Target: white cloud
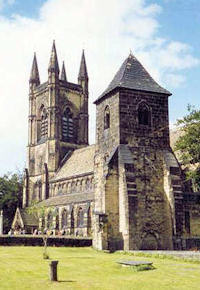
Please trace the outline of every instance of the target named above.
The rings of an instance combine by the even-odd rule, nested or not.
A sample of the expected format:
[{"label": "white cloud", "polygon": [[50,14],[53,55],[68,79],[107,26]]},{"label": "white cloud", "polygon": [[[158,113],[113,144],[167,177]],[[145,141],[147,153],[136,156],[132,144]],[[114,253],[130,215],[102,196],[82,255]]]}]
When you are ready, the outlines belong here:
[{"label": "white cloud", "polygon": [[[95,100],[106,87],[121,64],[131,49],[153,76],[157,80],[164,84],[169,83],[171,73],[171,85],[177,85],[184,81],[179,71],[198,65],[199,61],[192,56],[191,48],[186,44],[178,42],[168,41],[164,38],[158,38],[157,33],[159,26],[156,16],[162,11],[162,7],[156,4],[148,5],[145,0],[100,0],[49,0],[41,7],[39,19],[35,20],[26,18],[18,15],[13,15],[11,19],[0,17],[0,37],[1,41],[0,52],[0,114],[1,118],[0,127],[0,156],[1,172],[11,169],[25,157],[25,146],[27,142],[28,89],[28,82],[34,50],[37,54],[39,68],[42,82],[47,80],[47,70],[51,47],[53,38],[56,42],[59,61],[65,60],[68,80],[76,82],[78,73],[82,48],[85,47],[90,83],[90,103]],[[95,120],[95,107],[90,105],[90,129],[92,142],[94,142]]]},{"label": "white cloud", "polygon": [[177,74],[169,73],[167,74],[166,75],[166,83],[172,84],[170,85],[175,88],[176,88],[183,84],[185,82],[186,78],[185,76]]}]

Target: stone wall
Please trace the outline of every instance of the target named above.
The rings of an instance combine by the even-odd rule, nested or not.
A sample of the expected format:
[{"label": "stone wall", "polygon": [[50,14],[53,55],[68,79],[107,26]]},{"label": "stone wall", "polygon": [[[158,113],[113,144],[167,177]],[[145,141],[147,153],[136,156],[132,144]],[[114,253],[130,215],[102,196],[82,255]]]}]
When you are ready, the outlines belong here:
[{"label": "stone wall", "polygon": [[[24,200],[26,194],[29,205],[34,199],[36,201],[47,198],[49,194],[45,192],[48,188],[48,181],[45,174],[44,165],[46,162],[48,173],[48,179],[51,179],[59,167],[66,153],[79,147],[88,144],[88,102],[85,93],[80,85],[65,82],[54,79],[55,83],[47,82],[37,87],[31,87],[29,102],[30,106],[29,113],[29,140],[27,156],[28,179],[29,177],[31,179],[27,183],[30,188],[26,188],[24,191]],[[74,136],[73,142],[63,142],[62,137],[62,116],[64,111],[68,106],[73,114]],[[48,133],[45,139],[38,139],[40,134],[41,110],[43,106],[47,113],[47,127]],[[42,185],[42,193],[39,192],[40,182]]]},{"label": "stone wall", "polygon": [[[95,211],[96,215],[95,224],[95,233],[93,242],[94,246],[101,249],[105,248],[109,248],[108,242],[111,235],[108,229],[114,229],[113,242],[116,246],[114,235],[120,242],[120,246],[126,250],[135,249],[173,249],[173,236],[174,232],[180,235],[183,227],[182,206],[182,188],[181,171],[174,156],[175,166],[166,163],[166,152],[171,153],[169,141],[168,106],[168,96],[155,93],[138,92],[126,89],[120,89],[119,93],[113,92],[113,95],[109,95],[97,104],[97,148],[95,158]],[[141,124],[139,113],[141,104],[148,109],[148,120]],[[107,107],[109,107],[110,113],[110,126],[105,128],[105,120],[104,115]],[[115,171],[111,170],[112,159],[117,156],[117,165]],[[109,210],[110,202],[113,206],[114,218],[109,215]],[[106,218],[101,225],[100,216],[105,214]],[[99,224],[102,226],[100,230]]]},{"label": "stone wall", "polygon": [[[129,144],[132,146],[145,146],[164,148],[169,148],[169,133],[168,110],[168,96],[159,94],[151,93],[144,92],[144,93],[126,89],[121,89],[120,94],[120,99],[119,103],[120,109],[120,144]],[[148,107],[150,116],[149,125],[145,125],[139,124],[138,115],[138,109],[141,104],[144,104]]]}]

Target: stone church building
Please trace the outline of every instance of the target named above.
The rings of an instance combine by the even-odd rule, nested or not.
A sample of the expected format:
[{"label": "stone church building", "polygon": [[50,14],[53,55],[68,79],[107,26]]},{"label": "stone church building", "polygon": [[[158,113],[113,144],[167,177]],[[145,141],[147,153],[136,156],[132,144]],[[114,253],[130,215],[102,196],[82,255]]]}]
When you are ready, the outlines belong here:
[{"label": "stone church building", "polygon": [[[27,166],[25,170],[23,200],[23,209],[17,209],[12,227],[21,226],[28,232],[35,228],[60,230],[65,229],[66,235],[79,236],[92,236],[93,246],[98,249],[172,249],[187,232],[189,208],[184,203],[184,188],[182,170],[170,146],[169,133],[168,98],[171,93],[157,84],[132,53],[125,60],[107,88],[95,101],[96,109],[96,145],[88,145],[88,82],[89,82],[84,51],[82,55],[77,85],[67,80],[64,62],[60,73],[55,44],[53,43],[48,70],[48,81],[41,84],[35,54],[29,82],[29,104],[27,162]],[[45,213],[37,220],[32,220],[24,210],[34,202],[38,202],[38,206],[45,208]]]}]

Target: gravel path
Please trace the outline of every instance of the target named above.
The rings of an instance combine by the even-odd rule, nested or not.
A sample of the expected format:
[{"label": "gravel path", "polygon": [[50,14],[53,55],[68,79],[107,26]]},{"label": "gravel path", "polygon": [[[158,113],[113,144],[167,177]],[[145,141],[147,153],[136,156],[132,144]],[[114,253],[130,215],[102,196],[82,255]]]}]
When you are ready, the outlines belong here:
[{"label": "gravel path", "polygon": [[130,252],[138,254],[136,253],[156,254],[155,255],[159,254],[164,255],[168,255],[182,258],[186,258],[200,260],[200,251],[169,251],[163,250],[155,251],[151,250],[153,251],[148,250],[144,251],[140,250],[141,251],[130,251]]}]

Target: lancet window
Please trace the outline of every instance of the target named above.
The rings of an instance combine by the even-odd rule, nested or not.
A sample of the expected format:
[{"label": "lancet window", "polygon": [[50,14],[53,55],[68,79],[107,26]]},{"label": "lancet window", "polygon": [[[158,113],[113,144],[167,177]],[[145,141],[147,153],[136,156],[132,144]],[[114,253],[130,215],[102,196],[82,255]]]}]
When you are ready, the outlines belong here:
[{"label": "lancet window", "polygon": [[106,106],[104,113],[104,129],[106,129],[110,128],[110,111],[108,106]]}]

